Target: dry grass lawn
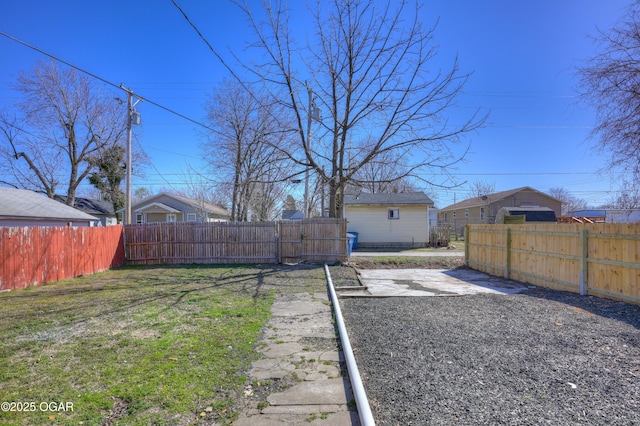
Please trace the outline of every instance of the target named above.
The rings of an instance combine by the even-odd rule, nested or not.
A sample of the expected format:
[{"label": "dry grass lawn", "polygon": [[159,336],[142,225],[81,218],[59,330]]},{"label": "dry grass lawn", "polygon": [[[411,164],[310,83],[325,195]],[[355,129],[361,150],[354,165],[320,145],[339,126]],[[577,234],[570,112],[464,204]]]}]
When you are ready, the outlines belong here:
[{"label": "dry grass lawn", "polygon": [[262,327],[270,315],[270,307],[276,292],[323,291],[327,286],[321,266],[284,267],[260,266],[195,266],[125,267],[99,274],[22,290],[0,293],[0,400],[5,402],[0,413],[0,424],[23,425],[46,424],[101,425],[165,425],[231,423],[237,416],[239,407],[237,401],[247,380],[244,373],[256,356],[254,349]]}]

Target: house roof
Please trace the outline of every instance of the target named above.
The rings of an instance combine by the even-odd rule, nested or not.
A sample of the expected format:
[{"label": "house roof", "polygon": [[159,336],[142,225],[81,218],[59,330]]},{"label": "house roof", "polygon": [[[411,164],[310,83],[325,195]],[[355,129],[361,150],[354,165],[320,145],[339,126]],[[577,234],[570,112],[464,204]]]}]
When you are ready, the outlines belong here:
[{"label": "house roof", "polygon": [[389,193],[364,193],[364,192],[357,195],[345,195],[344,200],[345,206],[365,205],[426,205],[433,206],[434,202],[425,194],[421,192]]},{"label": "house roof", "polygon": [[486,206],[488,202],[493,203],[513,195],[514,194],[526,190],[533,191],[546,196],[554,200],[561,202],[555,198],[528,186],[526,186],[505,191],[495,193],[482,197],[473,197],[448,206],[441,209],[441,211],[465,209],[475,207]]},{"label": "house roof", "polygon": [[0,217],[24,218],[43,219],[95,221],[97,218],[81,211],[32,191],[9,188],[0,188]]},{"label": "house roof", "polygon": [[[115,214],[112,203],[107,201],[102,200],[98,200],[80,197],[76,197],[74,207],[79,210],[92,215],[100,215],[115,216]],[[60,202],[66,204],[67,197],[62,195],[55,195],[54,198],[55,200]]]},{"label": "house roof", "polygon": [[304,219],[304,213],[300,211],[296,210],[292,210],[284,209],[282,213],[282,219],[285,220],[300,220]]},{"label": "house roof", "polygon": [[[137,202],[132,205],[132,210],[142,210],[148,205],[155,202],[156,199],[163,197],[167,197],[172,198],[178,201],[191,206],[195,209],[204,209],[210,214],[221,216],[228,216],[231,214],[227,210],[219,206],[210,203],[189,198],[181,195],[163,192],[152,196]],[[165,203],[157,203],[161,205]]]}]

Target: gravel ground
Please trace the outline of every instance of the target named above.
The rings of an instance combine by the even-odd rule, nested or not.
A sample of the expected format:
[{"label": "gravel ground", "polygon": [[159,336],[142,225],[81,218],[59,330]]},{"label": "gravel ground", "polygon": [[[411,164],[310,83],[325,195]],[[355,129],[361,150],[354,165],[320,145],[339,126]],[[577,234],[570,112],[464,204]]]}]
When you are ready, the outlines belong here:
[{"label": "gravel ground", "polygon": [[614,301],[537,288],[518,295],[480,295],[457,297],[441,297],[341,299],[341,305],[356,358],[377,424],[382,425],[498,424],[609,425],[640,425],[640,307]]}]

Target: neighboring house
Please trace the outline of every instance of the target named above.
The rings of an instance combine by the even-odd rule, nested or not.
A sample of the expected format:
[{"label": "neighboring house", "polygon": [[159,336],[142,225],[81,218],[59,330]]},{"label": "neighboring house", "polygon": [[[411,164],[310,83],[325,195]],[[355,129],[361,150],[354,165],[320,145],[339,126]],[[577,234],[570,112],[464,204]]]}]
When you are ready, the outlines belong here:
[{"label": "neighboring house", "polygon": [[597,210],[583,210],[570,212],[567,216],[574,217],[586,217],[591,218],[596,217],[600,218],[604,217],[604,222],[609,223],[625,223],[640,222],[640,209],[599,209]]},{"label": "neighboring house", "polygon": [[[73,207],[79,210],[96,217],[99,219],[98,225],[103,226],[109,226],[118,224],[116,213],[114,211],[113,204],[107,201],[76,197],[75,202]],[[54,199],[66,205],[66,196],[59,195],[55,195]]]},{"label": "neighboring house", "polygon": [[547,207],[554,211],[556,216],[560,216],[562,203],[560,200],[527,186],[510,190],[467,199],[440,209],[439,218],[439,223],[451,225],[456,233],[461,233],[465,224],[491,224],[496,223],[496,217],[500,209],[504,207],[517,207],[536,208]]},{"label": "neighboring house", "polygon": [[[226,221],[229,219],[230,213],[225,209],[216,205],[175,194],[161,193],[140,201],[131,205],[132,213],[132,218],[131,223],[136,224],[160,222],[209,222]],[[123,220],[126,224],[126,212],[123,210],[118,211],[123,213]]]},{"label": "neighboring house", "polygon": [[357,195],[345,195],[344,204],[344,217],[348,220],[348,233],[358,233],[358,247],[423,247],[429,244],[430,227],[436,225],[430,222],[430,209],[434,208],[434,203],[426,194],[419,192],[412,192],[408,193],[361,193]]},{"label": "neighboring house", "polygon": [[288,210],[284,209],[282,213],[282,220],[300,220],[304,219],[304,213],[300,211],[296,210]]},{"label": "neighboring house", "polygon": [[32,191],[8,188],[0,188],[0,226],[72,226],[87,227],[92,226],[99,220],[97,218],[59,202]]}]

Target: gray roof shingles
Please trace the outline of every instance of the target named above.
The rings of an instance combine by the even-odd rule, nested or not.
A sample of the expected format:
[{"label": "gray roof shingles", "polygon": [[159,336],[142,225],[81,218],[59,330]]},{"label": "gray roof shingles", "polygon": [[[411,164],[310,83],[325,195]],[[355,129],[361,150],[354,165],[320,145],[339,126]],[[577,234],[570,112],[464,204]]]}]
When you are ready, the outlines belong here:
[{"label": "gray roof shingles", "polygon": [[427,195],[421,192],[406,192],[404,193],[361,193],[357,195],[345,195],[344,201],[344,205],[427,205],[433,207],[434,203]]},{"label": "gray roof shingles", "polygon": [[0,188],[0,217],[14,217],[43,219],[76,220],[97,220],[97,218],[59,202],[32,191],[9,188]]}]

